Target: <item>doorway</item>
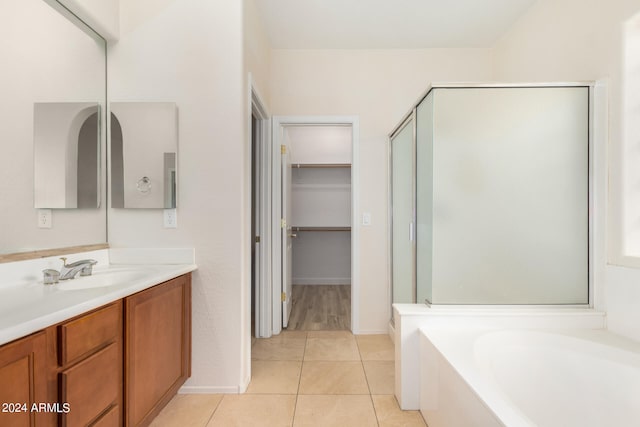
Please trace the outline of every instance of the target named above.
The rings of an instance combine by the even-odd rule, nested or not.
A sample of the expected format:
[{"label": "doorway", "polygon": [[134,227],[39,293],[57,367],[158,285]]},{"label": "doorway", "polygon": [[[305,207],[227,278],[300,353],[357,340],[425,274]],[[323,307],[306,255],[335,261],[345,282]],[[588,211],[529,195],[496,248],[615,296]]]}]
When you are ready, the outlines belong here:
[{"label": "doorway", "polygon": [[271,120],[253,85],[251,85],[251,117],[250,124],[251,146],[251,190],[250,194],[251,230],[250,234],[251,262],[251,287],[250,291],[251,337],[271,337],[271,322],[270,318],[271,302],[271,233],[271,145],[269,140],[271,132],[270,124]]},{"label": "doorway", "polygon": [[273,117],[273,152],[282,154],[274,156],[272,165],[273,195],[272,211],[273,223],[272,235],[282,237],[272,239],[273,334],[279,334],[283,328],[311,330],[346,329],[358,333],[358,229],[357,225],[358,175],[357,143],[358,139],[358,120],[354,117]]}]

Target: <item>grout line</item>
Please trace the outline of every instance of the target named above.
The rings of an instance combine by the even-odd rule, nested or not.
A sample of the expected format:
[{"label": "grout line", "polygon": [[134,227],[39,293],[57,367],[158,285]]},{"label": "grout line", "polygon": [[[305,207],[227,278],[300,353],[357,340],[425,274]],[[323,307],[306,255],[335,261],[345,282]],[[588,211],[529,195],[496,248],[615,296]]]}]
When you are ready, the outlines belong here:
[{"label": "grout line", "polygon": [[364,365],[364,362],[360,348],[359,342],[358,342],[357,338],[355,339],[360,359],[360,360],[365,377],[365,380],[367,384],[367,387],[369,391],[369,396],[376,420],[376,422],[378,426],[379,427],[380,423],[377,413],[375,405],[373,400],[371,388],[369,384],[369,380],[367,374],[367,372]]},{"label": "grout line", "polygon": [[207,420],[203,427],[206,427],[211,421],[212,420],[215,413],[221,404],[224,399],[225,395],[223,394],[221,399],[219,401],[215,406],[211,414]]},{"label": "grout line", "polygon": [[295,418],[297,410],[298,399],[300,390],[300,386],[302,378],[302,373],[304,365],[304,360],[306,352],[308,339],[308,332],[305,336],[305,345],[303,351],[302,359],[300,365],[300,370],[299,374],[298,387],[296,391],[294,406],[294,412],[292,420],[292,426],[293,426],[295,422]]}]

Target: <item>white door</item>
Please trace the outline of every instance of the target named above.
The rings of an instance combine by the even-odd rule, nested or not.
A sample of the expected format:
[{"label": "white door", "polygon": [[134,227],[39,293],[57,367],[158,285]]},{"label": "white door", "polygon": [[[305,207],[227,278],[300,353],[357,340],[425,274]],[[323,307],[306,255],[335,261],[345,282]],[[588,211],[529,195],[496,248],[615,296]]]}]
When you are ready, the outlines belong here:
[{"label": "white door", "polygon": [[282,164],[281,178],[282,188],[282,203],[281,207],[282,217],[281,235],[282,261],[282,322],[283,328],[287,327],[292,307],[292,238],[297,237],[292,232],[291,216],[292,208],[292,191],[291,168],[291,161],[290,150],[288,146],[282,144],[281,148]]}]

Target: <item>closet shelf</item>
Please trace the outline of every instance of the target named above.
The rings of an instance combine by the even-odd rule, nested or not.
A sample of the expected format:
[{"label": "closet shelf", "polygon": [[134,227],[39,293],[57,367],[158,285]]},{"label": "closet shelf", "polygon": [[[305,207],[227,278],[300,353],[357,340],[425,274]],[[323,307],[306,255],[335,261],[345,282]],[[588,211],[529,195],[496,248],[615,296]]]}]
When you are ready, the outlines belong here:
[{"label": "closet shelf", "polygon": [[292,163],[291,166],[293,168],[352,168],[350,163],[320,163],[316,164],[310,163]]},{"label": "closet shelf", "polygon": [[311,190],[351,190],[351,184],[337,184],[315,183],[292,183],[292,190],[302,190],[306,189]]},{"label": "closet shelf", "polygon": [[342,231],[352,231],[350,226],[343,227],[339,226],[292,226],[292,231],[306,231],[319,232]]}]

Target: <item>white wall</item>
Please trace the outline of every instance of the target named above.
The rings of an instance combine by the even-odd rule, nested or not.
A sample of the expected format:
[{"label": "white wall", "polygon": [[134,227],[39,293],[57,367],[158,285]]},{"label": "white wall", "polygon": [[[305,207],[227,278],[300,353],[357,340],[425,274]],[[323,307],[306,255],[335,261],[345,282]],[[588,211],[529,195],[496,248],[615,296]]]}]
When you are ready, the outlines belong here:
[{"label": "white wall", "polygon": [[387,185],[387,135],[432,81],[474,81],[490,79],[492,71],[490,50],[481,49],[427,49],[423,50],[273,50],[271,54],[271,110],[274,115],[357,115],[360,119],[360,185],[359,203],[361,212],[372,212],[372,225],[367,227],[355,224],[360,230],[360,284],[359,319],[360,333],[385,333],[390,316],[387,256]]},{"label": "white wall", "polygon": [[295,231],[297,236],[293,241],[292,259],[293,265],[292,279],[294,285],[349,285],[351,281],[351,236],[349,231]]},{"label": "white wall", "polygon": [[270,104],[270,86],[269,82],[270,74],[270,56],[271,50],[267,34],[260,17],[259,12],[255,4],[255,0],[243,0],[244,12],[243,18],[245,71],[251,73],[254,87],[259,94],[263,103],[268,108]]},{"label": "white wall", "polygon": [[193,277],[193,371],[186,387],[189,391],[238,392],[246,378],[249,361],[245,348],[248,336],[246,279],[248,275],[247,250],[242,239],[247,233],[247,223],[239,213],[245,210],[245,153],[246,131],[244,122],[246,81],[243,68],[243,3],[235,0],[208,1],[204,0],[145,0],[121,3],[120,40],[109,47],[109,100],[114,101],[175,101],[179,110],[179,148],[178,229],[163,229],[162,210],[109,209],[109,242],[112,247],[195,247],[198,268]]},{"label": "white wall", "polygon": [[[592,80],[605,78],[609,80],[609,133],[608,150],[609,166],[607,172],[609,197],[607,214],[607,249],[610,263],[624,263],[624,239],[629,237],[632,222],[637,223],[637,219],[629,218],[626,211],[636,197],[633,193],[625,194],[625,188],[637,187],[637,177],[630,174],[639,157],[636,151],[624,137],[625,120],[638,120],[629,117],[624,98],[629,83],[622,78],[625,74],[624,41],[623,35],[626,22],[640,10],[640,3],[636,0],[614,0],[606,3],[575,0],[539,0],[531,8],[494,47],[495,78],[499,80],[520,81],[557,81]],[[605,270],[604,291],[604,307],[607,311],[609,329],[640,340],[640,316],[637,309],[640,299],[637,270],[608,266]],[[598,179],[605,179],[604,174]]]},{"label": "white wall", "polygon": [[[114,41],[118,39],[119,35],[119,0],[57,0],[91,27],[103,37],[107,40]],[[50,2],[55,0],[44,0]]]}]

